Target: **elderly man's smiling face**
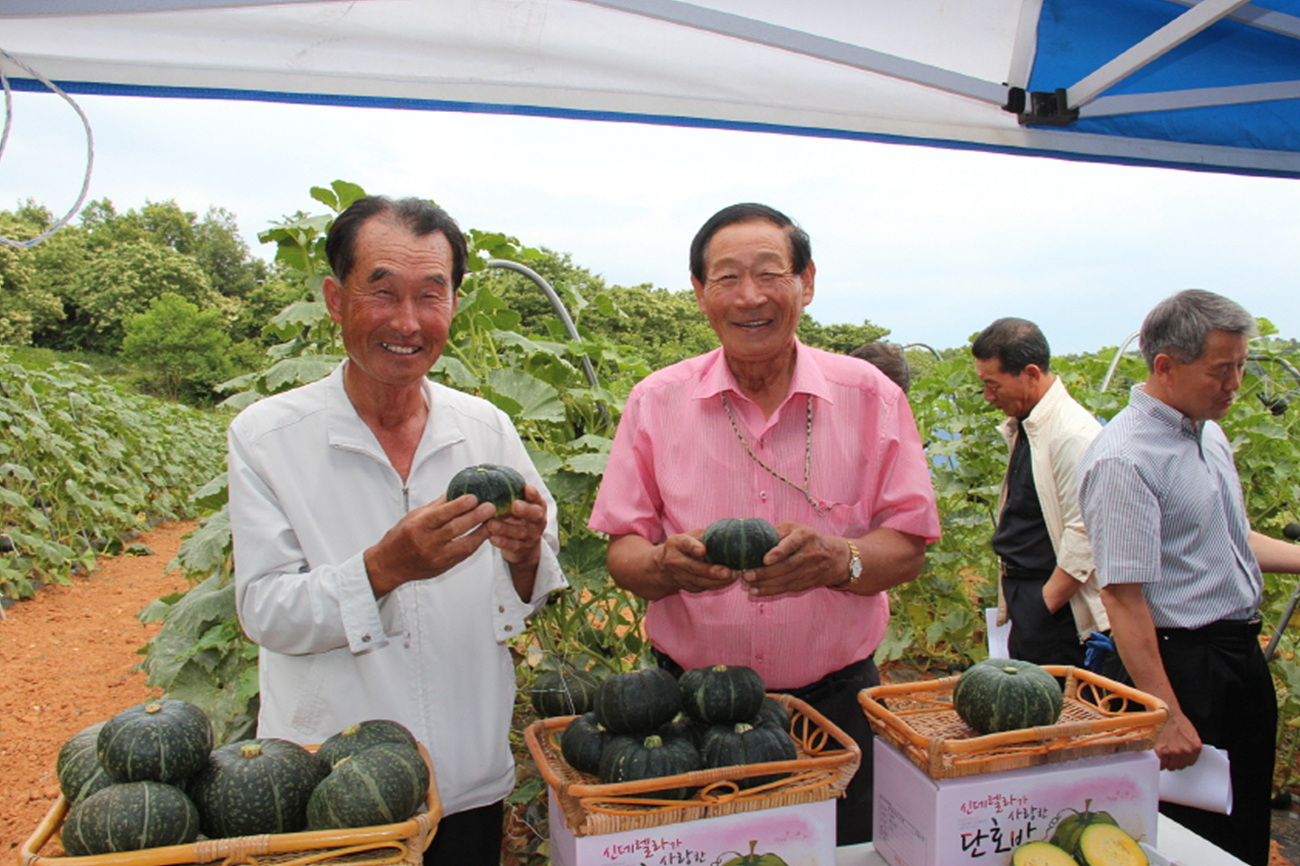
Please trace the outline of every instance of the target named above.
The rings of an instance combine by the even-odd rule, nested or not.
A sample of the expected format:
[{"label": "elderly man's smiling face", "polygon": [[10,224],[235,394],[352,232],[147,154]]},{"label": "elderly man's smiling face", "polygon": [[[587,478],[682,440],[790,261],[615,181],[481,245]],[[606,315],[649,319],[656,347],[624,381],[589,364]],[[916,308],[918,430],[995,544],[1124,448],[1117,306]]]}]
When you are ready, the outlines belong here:
[{"label": "elderly man's smiling face", "polygon": [[436,362],[446,343],[457,300],[452,281],[453,255],[451,245],[440,231],[419,237],[382,214],[367,221],[357,234],[353,267],[341,286],[333,277],[325,281],[324,294],[332,319],[340,325],[349,360],[369,386],[402,388],[420,382]]},{"label": "elderly man's smiling face", "polygon": [[709,240],[705,253],[704,283],[692,278],[698,304],[717,334],[729,360],[747,363],[760,363],[783,358],[792,346],[803,309],[813,299],[815,267],[810,261],[803,274],[792,274],[792,250],[787,232],[768,220],[756,219],[724,226]]}]

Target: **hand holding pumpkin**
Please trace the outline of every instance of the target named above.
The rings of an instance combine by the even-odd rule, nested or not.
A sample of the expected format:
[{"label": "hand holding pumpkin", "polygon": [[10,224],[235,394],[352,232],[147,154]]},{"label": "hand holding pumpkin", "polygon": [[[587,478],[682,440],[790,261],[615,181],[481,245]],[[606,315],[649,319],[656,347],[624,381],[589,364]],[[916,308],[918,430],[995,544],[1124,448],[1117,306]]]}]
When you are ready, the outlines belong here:
[{"label": "hand holding pumpkin", "polygon": [[546,504],[539,491],[530,484],[523,487],[523,498],[514,500],[504,513],[500,512],[487,522],[490,543],[501,551],[503,558],[509,563],[517,565],[535,565],[540,559],[541,540],[547,521]]},{"label": "hand holding pumpkin", "polygon": [[701,592],[725,588],[737,579],[738,574],[723,566],[709,563],[706,557],[706,548],[702,539],[704,530],[696,530],[688,533],[669,536],[655,551],[655,564],[662,577],[679,591],[688,592]]},{"label": "hand holding pumpkin", "polygon": [[376,544],[365,551],[364,556],[367,573],[376,597],[381,597],[406,582],[432,577],[442,573],[469,557],[490,535],[487,523],[495,513],[497,507],[490,502],[476,503],[467,496],[448,502],[442,498],[406,514]]},{"label": "hand holding pumpkin", "polygon": [[780,541],[765,557],[766,565],[759,569],[743,572],[743,579],[754,596],[770,596],[803,591],[839,582],[847,573],[843,542],[836,538],[821,535],[808,526],[787,522],[776,525]]}]

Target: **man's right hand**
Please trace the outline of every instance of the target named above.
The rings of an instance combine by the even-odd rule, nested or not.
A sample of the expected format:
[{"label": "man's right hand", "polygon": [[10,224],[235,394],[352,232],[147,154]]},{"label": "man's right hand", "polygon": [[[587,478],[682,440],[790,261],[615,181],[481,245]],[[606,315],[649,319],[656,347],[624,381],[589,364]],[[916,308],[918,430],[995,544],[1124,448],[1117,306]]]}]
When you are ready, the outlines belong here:
[{"label": "man's right hand", "polygon": [[380,598],[406,582],[428,578],[441,574],[468,558],[490,536],[486,522],[495,515],[495,507],[491,502],[477,503],[471,494],[448,502],[444,497],[408,513],[384,535],[379,542],[365,551],[364,558],[368,576],[376,598]]},{"label": "man's right hand", "polygon": [[1202,740],[1189,719],[1180,712],[1171,711],[1164,726],[1156,739],[1154,749],[1157,756],[1160,760],[1160,768],[1166,770],[1176,770],[1191,766],[1199,759],[1202,746]]},{"label": "man's right hand", "polygon": [[608,567],[617,585],[647,600],[655,600],[679,592],[701,592],[725,588],[737,580],[740,574],[720,565],[713,565],[705,562],[705,547],[701,539],[704,530],[700,529],[691,532],[670,536],[662,544],[654,544],[642,537],[634,534],[622,535],[610,540]]}]

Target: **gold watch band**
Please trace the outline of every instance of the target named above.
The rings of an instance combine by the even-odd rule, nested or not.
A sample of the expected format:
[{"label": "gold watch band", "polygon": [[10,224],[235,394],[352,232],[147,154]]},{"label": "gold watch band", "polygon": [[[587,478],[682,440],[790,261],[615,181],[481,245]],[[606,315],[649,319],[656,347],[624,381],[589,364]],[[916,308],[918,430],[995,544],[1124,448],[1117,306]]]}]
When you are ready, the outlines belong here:
[{"label": "gold watch band", "polygon": [[862,561],[858,549],[853,541],[846,540],[850,556],[848,566],[849,576],[844,580],[830,586],[835,589],[847,589],[853,587],[860,580],[863,570]]}]

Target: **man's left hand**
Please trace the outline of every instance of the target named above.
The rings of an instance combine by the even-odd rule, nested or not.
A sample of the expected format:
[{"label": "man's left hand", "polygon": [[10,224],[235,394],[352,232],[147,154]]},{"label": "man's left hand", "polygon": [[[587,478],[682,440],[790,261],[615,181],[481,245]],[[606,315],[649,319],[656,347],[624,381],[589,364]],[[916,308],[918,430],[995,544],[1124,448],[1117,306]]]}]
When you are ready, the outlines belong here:
[{"label": "man's left hand", "polygon": [[[760,569],[742,572],[742,579],[753,596],[770,596],[803,591],[836,583],[848,577],[847,565],[848,551],[843,539],[822,535],[807,526],[793,523],[783,523],[776,526],[780,542],[764,557],[764,565]],[[835,580],[828,582],[828,576],[836,576]]]},{"label": "man's left hand", "polygon": [[487,523],[489,542],[500,550],[504,560],[514,566],[534,566],[540,561],[541,542],[547,519],[546,504],[538,490],[531,485],[524,485],[524,499],[512,502],[509,514],[490,519]]}]

